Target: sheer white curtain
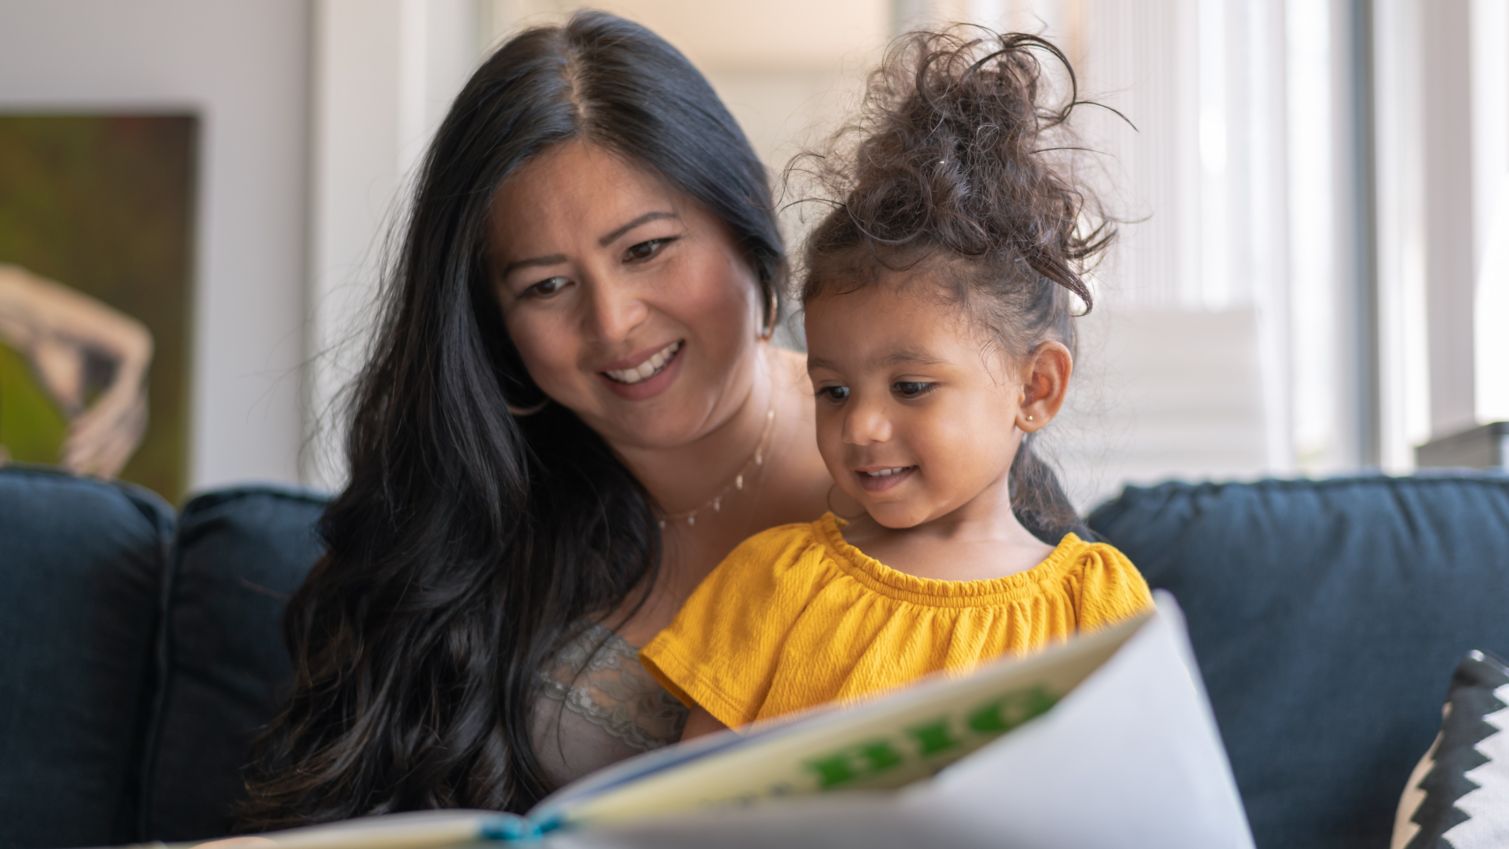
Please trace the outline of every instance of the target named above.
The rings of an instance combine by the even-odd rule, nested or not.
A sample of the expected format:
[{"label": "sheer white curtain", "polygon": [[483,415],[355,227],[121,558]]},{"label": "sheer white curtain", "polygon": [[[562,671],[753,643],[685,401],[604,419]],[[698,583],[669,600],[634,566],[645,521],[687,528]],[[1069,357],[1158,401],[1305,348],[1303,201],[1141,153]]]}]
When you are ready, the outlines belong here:
[{"label": "sheer white curtain", "polygon": [[1503,46],[1509,39],[1509,7],[1499,0],[1432,3],[1425,0],[1392,0],[1375,4],[1375,35],[1379,210],[1379,277],[1385,465],[1408,467],[1415,444],[1447,436],[1484,421],[1509,419],[1509,382],[1503,374],[1509,359],[1509,230],[1509,62]]},{"label": "sheer white curtain", "polygon": [[1283,5],[1232,0],[1164,0],[1152,4],[1113,0],[1007,0],[966,2],[898,2],[895,17],[902,26],[926,20],[967,19],[998,28],[1040,33],[1064,48],[1078,71],[1080,96],[1117,109],[1136,125],[1135,130],[1109,111],[1086,108],[1080,126],[1088,145],[1102,153],[1093,172],[1107,206],[1129,220],[1112,254],[1097,272],[1098,303],[1082,326],[1081,358],[1069,406],[1048,442],[1076,502],[1087,507],[1125,484],[1174,477],[1243,477],[1288,472],[1295,466],[1292,351],[1288,102]]}]

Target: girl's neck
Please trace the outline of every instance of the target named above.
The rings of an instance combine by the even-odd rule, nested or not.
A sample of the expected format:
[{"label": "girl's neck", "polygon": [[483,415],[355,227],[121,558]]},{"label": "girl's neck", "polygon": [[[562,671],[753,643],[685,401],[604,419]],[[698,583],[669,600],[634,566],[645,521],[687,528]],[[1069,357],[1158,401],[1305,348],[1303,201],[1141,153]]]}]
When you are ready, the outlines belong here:
[{"label": "girl's neck", "polygon": [[970,502],[947,514],[908,528],[890,528],[880,525],[865,513],[850,521],[842,531],[846,540],[867,554],[898,570],[920,577],[947,580],[978,580],[999,577],[1026,570],[1040,563],[1052,549],[1027,530],[1012,510],[1006,481],[1002,481],[992,492],[982,493]]}]

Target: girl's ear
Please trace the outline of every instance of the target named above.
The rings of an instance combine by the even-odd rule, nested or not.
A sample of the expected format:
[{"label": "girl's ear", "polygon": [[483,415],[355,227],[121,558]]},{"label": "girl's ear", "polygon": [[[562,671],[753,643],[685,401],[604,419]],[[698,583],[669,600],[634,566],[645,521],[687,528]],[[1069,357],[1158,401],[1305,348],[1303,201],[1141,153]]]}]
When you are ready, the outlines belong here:
[{"label": "girl's ear", "polygon": [[1048,341],[1039,345],[1029,356],[1022,373],[1022,401],[1015,425],[1024,432],[1033,432],[1045,426],[1057,415],[1065,400],[1073,369],[1073,358],[1067,347],[1056,341]]}]

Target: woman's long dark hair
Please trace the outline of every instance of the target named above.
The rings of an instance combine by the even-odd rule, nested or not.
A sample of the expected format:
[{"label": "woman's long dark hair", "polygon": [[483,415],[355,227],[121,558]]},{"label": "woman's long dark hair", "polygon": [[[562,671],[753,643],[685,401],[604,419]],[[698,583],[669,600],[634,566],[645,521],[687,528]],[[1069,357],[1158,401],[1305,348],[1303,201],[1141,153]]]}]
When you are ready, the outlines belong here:
[{"label": "woman's long dark hair", "polygon": [[[1044,39],[1026,34],[997,34],[981,27],[959,26],[940,32],[912,32],[896,40],[870,79],[861,115],[835,133],[826,150],[799,158],[787,175],[814,175],[833,206],[807,238],[803,300],[861,287],[881,272],[925,268],[1016,358],[1022,358],[1043,341],[1054,340],[1076,350],[1076,302],[1088,313],[1094,298],[1083,276],[1115,238],[1116,227],[1075,172],[1073,154],[1081,152],[1066,125],[1079,102],[1073,70],[1063,52]],[[1011,467],[1009,484],[1014,513],[1031,532],[1052,543],[1070,529],[1088,534],[1051,466],[1024,439]],[[1045,57],[1064,71],[1062,90],[1056,90],[1039,57]]]},{"label": "woman's long dark hair", "polygon": [[404,237],[385,281],[377,340],[350,396],[349,484],[329,506],[320,526],[328,551],[290,603],[284,625],[296,675],[291,700],[259,743],[259,762],[241,818],[246,828],[264,829],[400,810],[459,806],[520,811],[548,791],[528,731],[539,669],[585,619],[617,609],[651,582],[660,556],[659,529],[647,495],[598,435],[557,405],[526,419],[506,414],[506,404],[531,405],[540,399],[509,341],[486,275],[485,236],[492,196],[502,180],[535,155],[567,139],[585,139],[659,174],[722,220],[768,295],[777,292],[786,269],[765,171],[738,126],[700,73],[670,45],[643,27],[603,13],[580,13],[563,26],[532,29],[509,40],[476,71],[450,109],[422,164]]}]

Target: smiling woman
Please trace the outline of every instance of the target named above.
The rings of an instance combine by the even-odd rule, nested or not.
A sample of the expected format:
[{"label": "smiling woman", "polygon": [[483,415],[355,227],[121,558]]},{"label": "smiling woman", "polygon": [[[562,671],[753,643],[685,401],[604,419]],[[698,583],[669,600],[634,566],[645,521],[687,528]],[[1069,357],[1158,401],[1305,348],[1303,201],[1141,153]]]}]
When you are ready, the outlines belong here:
[{"label": "smiling woman", "polygon": [[747,330],[764,327],[763,301],[754,272],[741,257],[725,225],[703,207],[639,166],[588,141],[571,141],[540,156],[506,179],[494,199],[490,241],[493,264],[501,268],[499,290],[505,326],[532,380],[547,397],[568,408],[632,463],[643,452],[683,445],[705,433],[710,423],[730,420],[756,384],[768,382],[760,350],[769,334]]},{"label": "smiling woman", "polygon": [[611,761],[675,740],[687,715],[636,663],[636,647],[669,622],[691,590],[734,545],[754,530],[819,514],[829,482],[812,435],[812,397],[800,357],[770,345],[786,266],[764,168],[703,77],[672,47],[644,28],[606,14],[587,13],[515,36],[483,63],[459,95],[429,148],[383,299],[378,341],[350,396],[349,483],[322,519],[328,552],[290,603],[285,625],[297,675],[293,696],[264,739],[244,825],[261,829],[431,806],[523,810],[555,786]]}]

